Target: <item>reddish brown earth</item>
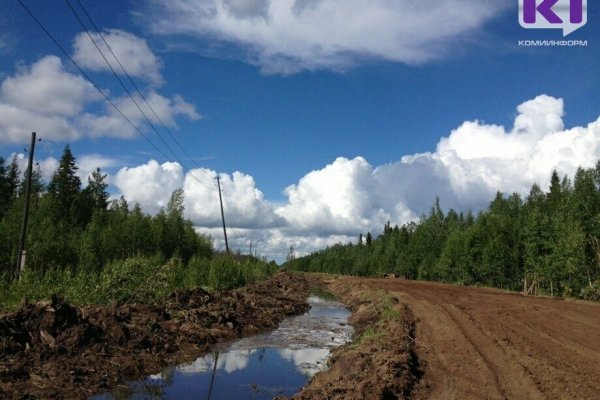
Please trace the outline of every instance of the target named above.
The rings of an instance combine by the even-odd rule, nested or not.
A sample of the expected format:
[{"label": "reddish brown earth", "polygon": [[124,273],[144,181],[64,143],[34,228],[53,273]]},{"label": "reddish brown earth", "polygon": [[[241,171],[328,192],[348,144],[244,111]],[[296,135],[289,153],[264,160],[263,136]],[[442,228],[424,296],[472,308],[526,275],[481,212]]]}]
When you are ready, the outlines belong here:
[{"label": "reddish brown earth", "polygon": [[270,279],[235,291],[208,293],[200,289],[183,293],[175,293],[162,305],[144,305],[134,304],[109,307],[76,308],[56,296],[51,301],[26,305],[16,312],[0,317],[0,399],[71,399],[86,398],[93,394],[113,390],[126,383],[160,371],[166,366],[190,361],[207,352],[212,344],[272,329],[285,317],[307,311],[308,282],[300,276],[287,273],[279,273]]},{"label": "reddish brown earth", "polygon": [[424,399],[600,399],[600,304],[580,301],[533,297],[491,289],[467,287],[392,279],[373,279],[346,277],[324,278],[330,290],[340,296],[359,316],[368,317],[371,306],[371,321],[350,320],[360,332],[379,318],[368,297],[378,298],[383,291],[394,299],[393,306],[399,315],[393,323],[377,328],[381,335],[363,343],[346,346],[335,352],[330,370],[317,376],[297,398],[346,399],[370,398],[374,399],[401,398]]},{"label": "reddish brown earth", "polygon": [[[312,276],[313,286],[317,281],[342,299],[354,311],[350,320],[357,332],[356,341],[333,352],[329,369],[315,377],[295,399],[600,399],[600,303],[532,297],[490,289],[454,286],[397,279],[373,279],[348,277]],[[303,276],[279,273],[273,279],[236,291],[209,293],[202,291],[175,294],[163,305],[126,305],[104,308],[75,308],[57,298],[50,302],[24,306],[20,311],[0,317],[0,395],[1,399],[86,398],[89,394],[110,390],[129,381],[160,370],[165,366],[191,360],[206,351],[211,344],[273,328],[286,316],[305,311],[309,285]]]}]

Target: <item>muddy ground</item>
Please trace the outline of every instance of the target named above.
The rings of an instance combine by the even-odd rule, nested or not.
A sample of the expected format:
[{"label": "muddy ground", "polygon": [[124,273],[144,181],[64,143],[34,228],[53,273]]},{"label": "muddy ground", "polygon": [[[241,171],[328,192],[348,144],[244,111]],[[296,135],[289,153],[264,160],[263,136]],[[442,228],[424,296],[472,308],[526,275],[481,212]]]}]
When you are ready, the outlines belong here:
[{"label": "muddy ground", "polygon": [[16,312],[0,317],[0,399],[40,399],[83,398],[123,386],[128,382],[162,370],[166,366],[191,361],[206,353],[212,344],[272,329],[285,317],[307,311],[309,286],[304,278],[287,273],[279,273],[270,279],[235,291],[208,293],[200,289],[183,293],[174,293],[164,304],[156,305],[127,304],[109,307],[75,307],[56,297],[47,302],[25,305]]},{"label": "muddy ground", "polygon": [[[321,277],[332,292],[338,296],[355,311],[351,321],[360,334],[354,343],[340,348],[333,354],[331,368],[315,377],[295,399],[391,399],[400,398],[423,399],[600,399],[600,304],[580,301],[533,297],[491,289],[455,286],[398,279],[375,279],[344,277]],[[383,300],[389,302],[396,313],[392,315],[381,306]]]},{"label": "muddy ground", "polygon": [[0,398],[23,399],[85,398],[92,394],[112,390],[170,365],[189,361],[206,352],[211,344],[274,328],[284,317],[306,311],[309,287],[319,284],[336,295],[353,310],[350,322],[357,330],[354,342],[333,351],[328,370],[317,375],[294,399],[599,399],[600,385],[600,303],[533,297],[490,289],[455,286],[398,279],[377,279],[324,276],[302,276],[280,273],[270,280],[236,291],[209,293],[200,290],[172,295],[163,305],[126,305],[107,307],[76,308],[57,298],[50,302],[24,306],[20,311],[0,318]]}]

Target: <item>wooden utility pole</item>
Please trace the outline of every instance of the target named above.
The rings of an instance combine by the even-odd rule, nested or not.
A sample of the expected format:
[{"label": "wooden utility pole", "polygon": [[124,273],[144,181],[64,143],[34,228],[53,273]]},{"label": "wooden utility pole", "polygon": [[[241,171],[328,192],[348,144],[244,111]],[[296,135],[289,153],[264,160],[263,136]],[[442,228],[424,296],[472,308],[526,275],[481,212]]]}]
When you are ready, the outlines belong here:
[{"label": "wooden utility pole", "polygon": [[29,213],[29,206],[31,190],[31,186],[33,162],[34,153],[36,137],[36,132],[32,132],[31,139],[26,180],[25,199],[25,204],[19,244],[16,266],[16,274],[19,278],[25,266],[26,258],[26,252],[25,245],[26,235]]},{"label": "wooden utility pole", "polygon": [[221,211],[222,221],[224,236],[226,251],[227,255],[229,255],[230,254],[229,249],[225,222],[223,206],[221,190],[220,182],[220,178],[217,174],[218,194],[219,192],[220,207]]}]

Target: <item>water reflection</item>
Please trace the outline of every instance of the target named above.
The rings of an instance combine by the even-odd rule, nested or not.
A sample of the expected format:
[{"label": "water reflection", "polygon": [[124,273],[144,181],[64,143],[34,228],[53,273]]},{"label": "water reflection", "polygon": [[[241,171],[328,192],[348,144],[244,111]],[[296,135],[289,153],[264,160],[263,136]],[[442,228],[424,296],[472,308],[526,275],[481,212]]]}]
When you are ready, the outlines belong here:
[{"label": "water reflection", "polygon": [[220,399],[242,398],[255,399],[271,399],[276,396],[290,396],[299,391],[309,379],[324,368],[332,349],[351,340],[352,328],[345,323],[350,313],[338,302],[313,296],[309,297],[310,311],[304,315],[286,319],[275,332],[242,339],[232,344],[217,346],[214,352],[187,364],[169,368],[158,374],[149,376],[145,381],[130,384],[126,393],[112,393],[94,397],[95,400],[114,399],[170,399],[189,398]]}]

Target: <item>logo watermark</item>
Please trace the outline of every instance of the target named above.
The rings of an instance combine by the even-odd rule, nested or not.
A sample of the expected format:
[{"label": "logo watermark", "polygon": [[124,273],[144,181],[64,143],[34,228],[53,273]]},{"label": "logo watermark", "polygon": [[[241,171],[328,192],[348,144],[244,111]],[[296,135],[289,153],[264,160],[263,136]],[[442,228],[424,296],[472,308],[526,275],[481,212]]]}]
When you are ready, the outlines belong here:
[{"label": "logo watermark", "polygon": [[561,29],[564,37],[586,25],[587,21],[587,0],[519,0],[519,22],[522,27],[526,29]]},{"label": "logo watermark", "polygon": [[518,40],[517,43],[519,47],[588,47],[588,40]]}]

